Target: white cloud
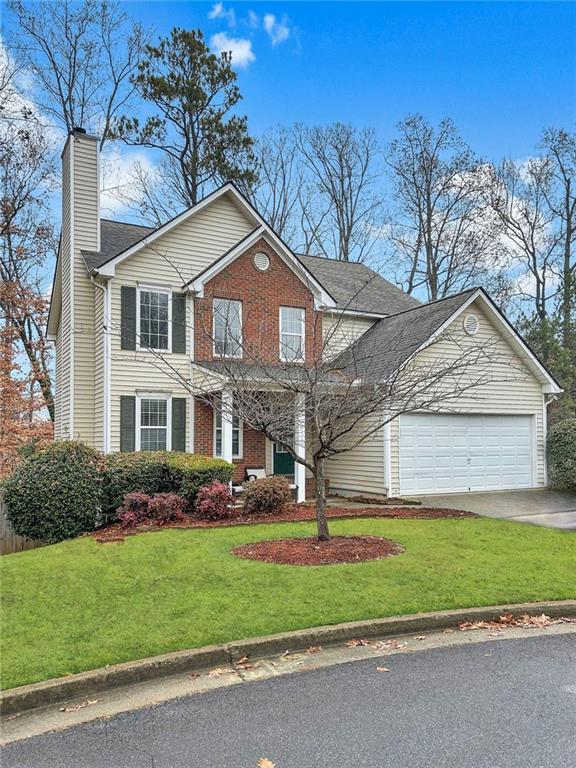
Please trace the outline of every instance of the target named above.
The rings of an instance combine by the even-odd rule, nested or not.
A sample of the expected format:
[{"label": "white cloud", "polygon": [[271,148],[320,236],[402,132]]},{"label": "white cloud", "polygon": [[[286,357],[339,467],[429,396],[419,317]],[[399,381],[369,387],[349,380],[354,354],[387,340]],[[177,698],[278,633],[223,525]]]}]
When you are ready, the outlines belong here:
[{"label": "white cloud", "polygon": [[249,26],[253,28],[257,28],[259,26],[260,20],[258,14],[252,10],[249,10],[248,15],[248,22]]},{"label": "white cloud", "polygon": [[256,57],[252,49],[252,43],[249,39],[229,37],[227,33],[223,32],[212,36],[210,41],[211,47],[215,52],[220,53],[224,51],[230,51],[232,55],[232,63],[235,67],[242,68],[248,67],[251,63],[255,61]]},{"label": "white cloud", "polygon": [[101,215],[106,216],[112,215],[116,216],[129,213],[129,201],[135,197],[134,192],[135,179],[136,175],[143,175],[152,180],[156,179],[157,173],[156,167],[145,150],[138,150],[124,151],[118,145],[109,143],[104,148],[101,158],[101,186],[100,199]]},{"label": "white cloud", "polygon": [[226,20],[229,26],[234,27],[236,23],[235,11],[232,8],[228,9],[225,8],[222,2],[216,2],[213,6],[211,10],[208,14],[208,19],[222,19]]},{"label": "white cloud", "polygon": [[287,40],[290,35],[290,30],[287,17],[283,16],[281,21],[278,20],[274,14],[265,14],[264,19],[264,28],[274,46]]}]

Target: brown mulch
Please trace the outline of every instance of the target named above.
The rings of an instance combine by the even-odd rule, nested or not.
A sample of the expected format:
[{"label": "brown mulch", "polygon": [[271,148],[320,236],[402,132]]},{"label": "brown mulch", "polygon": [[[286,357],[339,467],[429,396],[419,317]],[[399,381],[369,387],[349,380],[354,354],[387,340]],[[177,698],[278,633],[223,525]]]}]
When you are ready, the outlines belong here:
[{"label": "brown mulch", "polygon": [[278,564],[314,566],[347,563],[355,563],[376,560],[402,553],[404,549],[400,544],[384,538],[372,536],[334,536],[328,541],[319,541],[316,537],[290,538],[258,542],[239,546],[231,552],[240,558]]},{"label": "brown mulch", "polygon": [[[182,522],[171,523],[163,526],[151,525],[144,525],[131,529],[124,529],[117,523],[89,534],[101,543],[122,541],[125,536],[168,528],[213,528],[240,525],[286,522],[315,521],[315,508],[313,504],[294,504],[279,514],[253,515],[243,515],[241,508],[234,509],[226,520],[212,521],[198,520],[192,517]],[[414,508],[386,507],[352,508],[329,506],[326,511],[327,518],[334,519],[377,517],[393,519],[431,519],[477,517],[475,514],[461,510],[423,507]]]}]

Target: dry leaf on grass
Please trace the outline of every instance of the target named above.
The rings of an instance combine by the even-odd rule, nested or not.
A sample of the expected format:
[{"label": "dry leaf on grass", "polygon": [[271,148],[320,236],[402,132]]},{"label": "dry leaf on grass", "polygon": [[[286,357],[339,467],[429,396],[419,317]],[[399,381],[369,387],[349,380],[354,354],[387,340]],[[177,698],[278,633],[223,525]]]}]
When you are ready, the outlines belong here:
[{"label": "dry leaf on grass", "polygon": [[380,667],[376,667],[376,671],[381,673],[385,673],[390,671],[389,668],[378,666]]},{"label": "dry leaf on grass", "polygon": [[257,768],[275,768],[276,764],[271,761],[268,759],[263,757],[258,760],[257,764]]},{"label": "dry leaf on grass", "polygon": [[100,701],[98,698],[94,700],[85,700],[76,705],[74,705],[67,707],[61,707],[59,711],[67,713],[74,712],[86,707],[94,704]]}]

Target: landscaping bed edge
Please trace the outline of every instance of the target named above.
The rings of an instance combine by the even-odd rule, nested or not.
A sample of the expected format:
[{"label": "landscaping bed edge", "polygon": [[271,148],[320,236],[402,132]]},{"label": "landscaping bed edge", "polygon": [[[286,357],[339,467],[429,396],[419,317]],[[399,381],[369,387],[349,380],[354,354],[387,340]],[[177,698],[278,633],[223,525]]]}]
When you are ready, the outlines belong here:
[{"label": "landscaping bed edge", "polygon": [[338,644],[352,639],[382,637],[435,631],[454,627],[463,622],[494,620],[506,613],[539,615],[543,613],[553,618],[576,615],[576,600],[563,600],[446,610],[349,622],[303,629],[194,649],[172,652],[19,687],[0,692],[0,711],[3,717],[60,702],[75,697],[82,697],[131,684],[206,669],[235,661],[243,657],[260,658],[287,650],[296,651],[312,646]]}]

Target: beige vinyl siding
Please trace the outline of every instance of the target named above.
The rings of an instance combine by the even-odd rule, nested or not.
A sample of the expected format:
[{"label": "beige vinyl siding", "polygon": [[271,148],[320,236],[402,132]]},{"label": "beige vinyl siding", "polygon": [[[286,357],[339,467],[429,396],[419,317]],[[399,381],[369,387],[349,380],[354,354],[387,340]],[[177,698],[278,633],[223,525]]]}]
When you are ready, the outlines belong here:
[{"label": "beige vinyl siding", "polygon": [[56,414],[55,435],[57,439],[67,439],[71,437],[72,357],[72,303],[71,242],[71,224],[70,207],[71,203],[70,184],[70,159],[68,154],[64,151],[62,169],[63,173],[62,226],[59,258],[60,264],[62,292],[61,313],[57,335],[56,350],[56,385],[58,406]]},{"label": "beige vinyl siding", "polygon": [[[351,450],[326,461],[326,475],[330,481],[330,488],[334,490],[362,492],[376,494],[386,494],[385,471],[385,460],[384,427],[378,424],[378,429],[358,446]],[[366,424],[382,422],[381,418],[366,419]],[[353,434],[353,439],[365,427],[358,425]]]},{"label": "beige vinyl siding", "polygon": [[[188,325],[187,354],[164,353],[161,359],[152,352],[144,351],[128,352],[120,348],[120,317],[121,285],[135,286],[143,285],[173,288],[178,293],[183,284],[211,263],[252,230],[253,226],[228,197],[223,196],[207,206],[185,222],[117,266],[115,276],[110,282],[112,327],[111,346],[111,451],[120,449],[120,396],[146,392],[169,393],[173,396],[188,397],[187,415],[189,423],[192,401],[180,378],[188,379],[191,375],[190,361],[193,348],[193,297],[187,296],[187,321]],[[186,447],[191,450],[190,431],[187,428]]]},{"label": "beige vinyl siding", "polygon": [[75,137],[74,142],[74,232],[73,236],[74,252],[74,314],[73,325],[74,347],[74,437],[94,446],[95,412],[95,290],[89,277],[81,254],[81,250],[94,251],[98,250],[98,190],[99,184],[97,154],[97,142],[91,138]]},{"label": "beige vinyl siding", "polygon": [[359,316],[345,315],[341,313],[325,312],[322,317],[322,321],[324,352],[325,357],[329,358],[337,355],[350,345],[375,323],[374,319]]},{"label": "beige vinyl siding", "polygon": [[94,445],[98,450],[104,450],[104,369],[104,290],[96,287],[95,300],[95,325],[94,348]]},{"label": "beige vinyl siding", "polygon": [[[494,325],[488,314],[479,302],[475,302],[464,314],[473,313],[480,319],[480,329],[475,337],[463,337],[465,343],[491,343],[490,351],[495,360],[490,369],[492,380],[451,401],[445,409],[452,413],[529,415],[534,417],[536,450],[536,485],[544,485],[545,467],[544,407],[541,385],[532,372]],[[399,447],[399,422],[397,418],[390,424],[391,452],[391,494],[400,493],[399,470],[400,466]],[[455,345],[446,339],[421,352],[419,359],[430,360],[434,355],[446,359],[455,354]],[[461,330],[463,317],[461,316],[454,321],[454,329]]]}]

